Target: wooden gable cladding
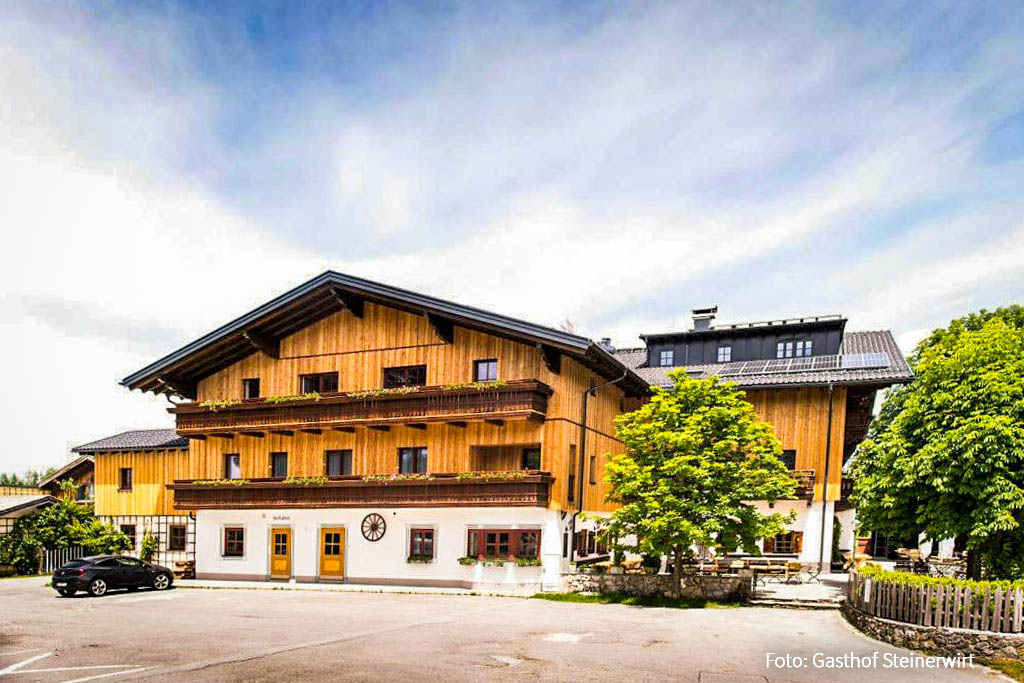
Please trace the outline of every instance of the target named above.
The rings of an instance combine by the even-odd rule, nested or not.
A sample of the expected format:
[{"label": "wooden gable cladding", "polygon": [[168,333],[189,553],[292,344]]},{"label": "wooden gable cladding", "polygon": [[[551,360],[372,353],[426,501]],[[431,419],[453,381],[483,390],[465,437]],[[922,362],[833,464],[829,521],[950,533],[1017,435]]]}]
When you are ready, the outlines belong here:
[{"label": "wooden gable cladding", "polygon": [[[96,514],[106,516],[139,515],[170,515],[177,514],[173,505],[173,496],[166,488],[166,484],[174,480],[189,477],[192,470],[190,453],[186,450],[161,450],[157,451],[124,451],[95,453],[95,492],[94,497]],[[120,468],[132,468],[132,491],[118,491]]]},{"label": "wooden gable cladding", "polygon": [[[796,449],[796,470],[814,470],[814,500],[822,500],[824,479],[826,445],[829,441],[829,391],[827,387],[803,387],[788,389],[746,390],[746,399],[752,403],[761,419],[771,423],[784,449]],[[847,388],[842,386],[834,388],[831,395],[832,405],[832,428],[830,444],[828,487],[828,500],[839,500],[842,476]]]},{"label": "wooden gable cladding", "polygon": [[367,303],[362,318],[355,318],[348,310],[332,314],[280,340],[280,359],[274,359],[264,353],[255,353],[199,382],[197,401],[242,398],[242,379],[259,377],[264,397],[299,394],[298,375],[335,371],[339,373],[339,391],[381,389],[383,368],[423,364],[427,366],[427,385],[472,382],[473,360],[498,358],[500,380],[537,379],[550,385],[557,376],[546,368],[537,347],[453,325],[450,343],[439,334],[436,325],[425,316]]}]

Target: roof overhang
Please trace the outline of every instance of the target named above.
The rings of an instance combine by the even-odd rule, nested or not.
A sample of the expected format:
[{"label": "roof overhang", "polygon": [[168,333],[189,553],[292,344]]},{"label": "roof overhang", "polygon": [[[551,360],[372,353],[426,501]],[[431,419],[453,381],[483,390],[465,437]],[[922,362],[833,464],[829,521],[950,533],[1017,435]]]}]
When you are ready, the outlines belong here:
[{"label": "roof overhang", "polygon": [[31,500],[25,501],[7,508],[0,509],[0,517],[8,516],[16,512],[51,504],[56,503],[58,499],[50,495],[41,495]]},{"label": "roof overhang", "polygon": [[647,383],[598,345],[587,338],[476,308],[464,306],[418,293],[331,271],[327,271],[124,378],[120,383],[131,389],[178,395],[194,399],[198,381],[260,350],[275,357],[281,339],[330,315],[346,309],[362,317],[364,303],[368,302],[424,316],[443,340],[451,342],[452,327],[457,326],[536,345],[551,367],[563,353],[610,379],[626,374],[622,387],[631,395],[647,393]]},{"label": "roof overhang", "polygon": [[54,472],[39,482],[37,487],[41,488],[58,481],[63,477],[69,475],[74,476],[75,471],[81,468],[89,467],[91,469],[94,465],[94,459],[92,455],[82,455]]},{"label": "roof overhang", "polygon": [[642,334],[638,336],[646,342],[682,341],[687,340],[757,336],[768,334],[782,334],[829,330],[844,331],[847,318],[839,316],[821,316],[816,318],[802,319],[792,319],[759,323],[747,323],[732,325],[720,325],[704,330],[692,330],[673,332]]}]

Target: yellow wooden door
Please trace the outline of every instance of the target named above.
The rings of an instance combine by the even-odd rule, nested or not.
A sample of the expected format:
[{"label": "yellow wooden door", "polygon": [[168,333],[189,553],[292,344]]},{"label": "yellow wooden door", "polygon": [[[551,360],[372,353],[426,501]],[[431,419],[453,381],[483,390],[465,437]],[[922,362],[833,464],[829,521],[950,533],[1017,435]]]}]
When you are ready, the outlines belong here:
[{"label": "yellow wooden door", "polygon": [[270,573],[272,578],[291,578],[292,534],[290,528],[273,528],[271,532],[271,544]]},{"label": "yellow wooden door", "polygon": [[320,556],[320,577],[338,579],[344,576],[345,561],[344,557],[345,531],[344,527],[321,527]]}]

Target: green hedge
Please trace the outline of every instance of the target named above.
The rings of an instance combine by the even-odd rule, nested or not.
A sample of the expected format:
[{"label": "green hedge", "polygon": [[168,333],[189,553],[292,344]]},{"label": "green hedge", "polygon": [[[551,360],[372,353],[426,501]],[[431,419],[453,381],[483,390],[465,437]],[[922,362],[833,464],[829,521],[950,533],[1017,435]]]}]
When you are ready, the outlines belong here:
[{"label": "green hedge", "polygon": [[933,585],[970,587],[974,595],[993,592],[998,588],[1003,589],[1004,593],[1009,590],[1024,589],[1024,581],[978,581],[941,577],[934,577],[904,572],[888,571],[876,566],[868,565],[856,570],[864,577],[900,585],[919,586]]}]

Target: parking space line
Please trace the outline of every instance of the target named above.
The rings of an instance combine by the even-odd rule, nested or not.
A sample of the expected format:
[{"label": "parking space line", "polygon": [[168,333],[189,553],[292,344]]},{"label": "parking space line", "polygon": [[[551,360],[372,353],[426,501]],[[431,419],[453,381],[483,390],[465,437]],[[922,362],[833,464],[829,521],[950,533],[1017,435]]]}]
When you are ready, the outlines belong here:
[{"label": "parking space line", "polygon": [[3,669],[0,669],[0,676],[15,673],[26,665],[52,655],[52,652],[46,652],[44,654],[33,656],[11,665]]},{"label": "parking space line", "polygon": [[10,656],[20,654],[31,652],[35,652],[40,650],[40,648],[29,648],[31,649],[26,649],[14,651],[6,652],[0,652],[0,657],[6,656]]},{"label": "parking space line", "polygon": [[62,683],[81,683],[85,681],[88,681],[111,676],[131,674],[146,671],[149,667],[143,667],[124,671],[120,671],[112,672],[90,676],[63,681]]}]

